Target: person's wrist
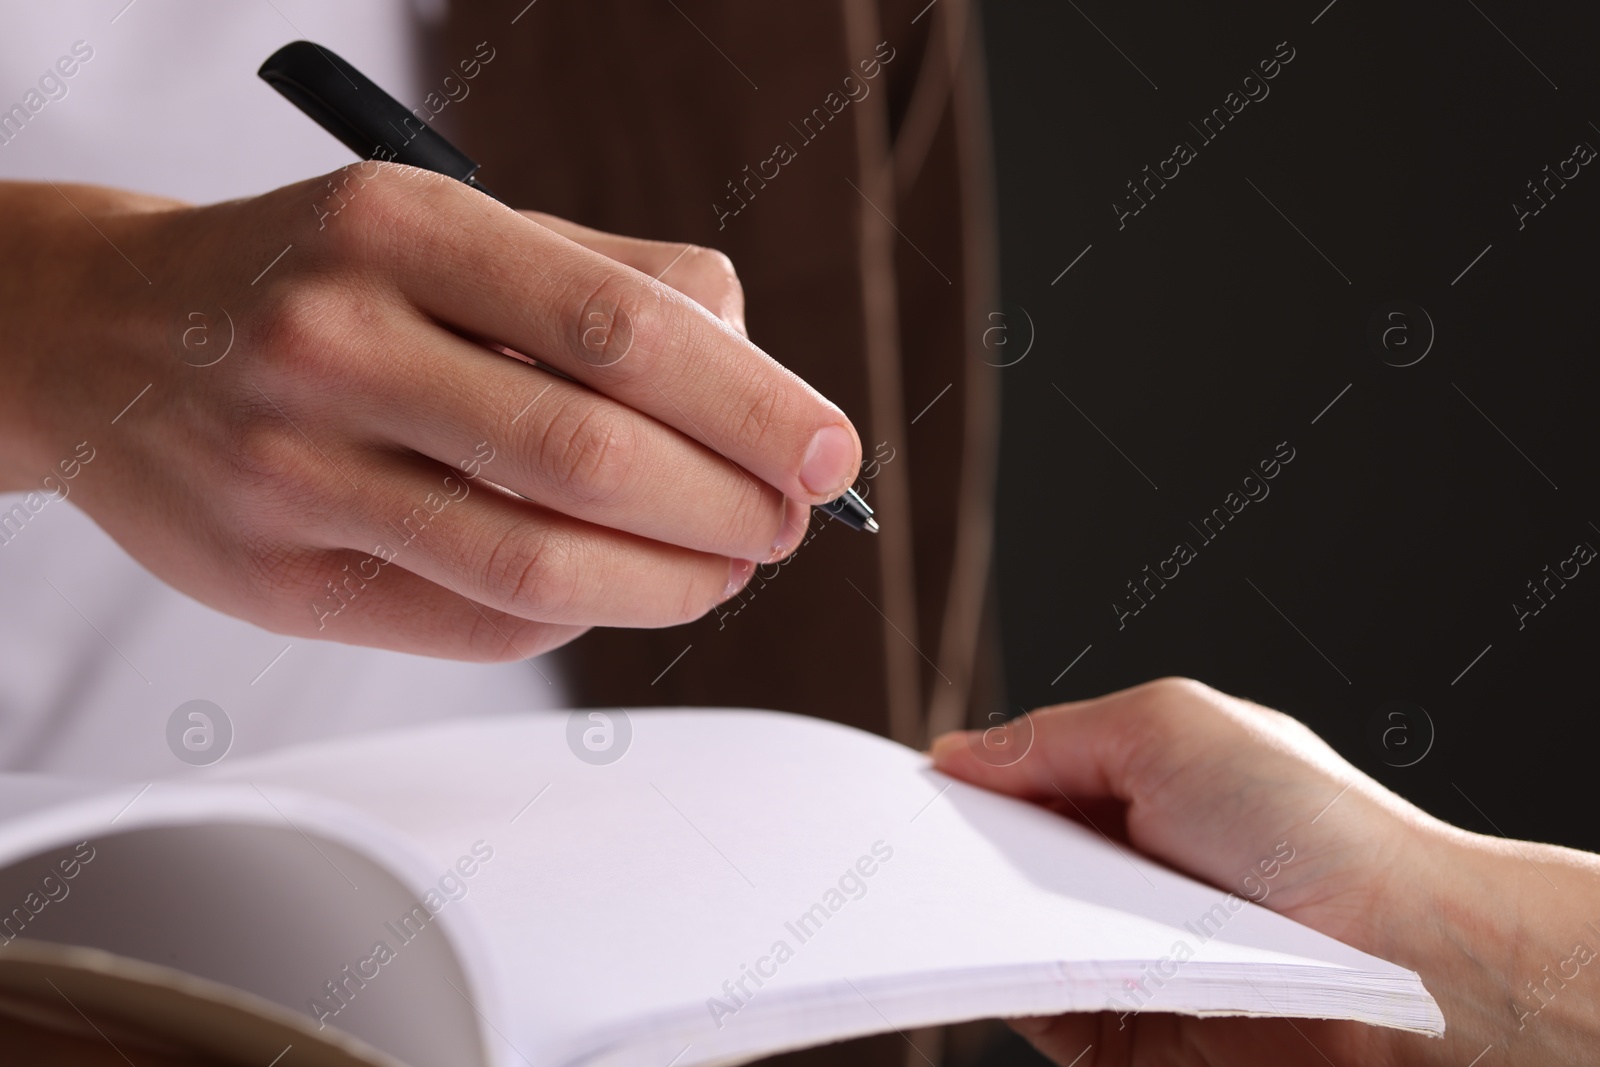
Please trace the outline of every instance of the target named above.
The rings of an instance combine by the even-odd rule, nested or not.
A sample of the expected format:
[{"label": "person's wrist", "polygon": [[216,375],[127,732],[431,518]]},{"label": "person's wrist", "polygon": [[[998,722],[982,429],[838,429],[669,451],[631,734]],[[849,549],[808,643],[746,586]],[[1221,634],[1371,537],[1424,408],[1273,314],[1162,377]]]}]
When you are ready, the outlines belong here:
[{"label": "person's wrist", "polygon": [[1516,904],[1504,895],[1500,860],[1481,837],[1441,825],[1423,833],[1426,844],[1419,849],[1405,892],[1416,906],[1403,910],[1399,921],[1389,921],[1390,959],[1416,970],[1442,1010],[1447,1029],[1443,1043],[1395,1033],[1396,1045],[1406,1052],[1394,1062],[1406,1064],[1454,1064],[1468,1047],[1467,1059],[1504,1037],[1508,1016],[1506,1006],[1507,976],[1515,971],[1518,956]]},{"label": "person's wrist", "polygon": [[1420,834],[1417,850],[1399,887],[1409,901],[1380,923],[1383,957],[1416,970],[1444,1013],[1448,1033],[1443,1043],[1393,1031],[1388,1063],[1460,1066],[1491,1048],[1501,1065],[1581,1062],[1583,1052],[1600,1045],[1600,897],[1600,866],[1589,856],[1564,849],[1487,837],[1442,825]]},{"label": "person's wrist", "polygon": [[51,214],[43,195],[50,192],[49,186],[15,183],[0,187],[0,209],[16,222],[0,232],[0,305],[7,309],[8,326],[0,354],[0,492],[14,492],[31,488],[40,475],[34,471],[39,419],[33,397],[49,310],[39,306],[39,274],[48,242],[49,223],[40,218]]},{"label": "person's wrist", "polygon": [[1485,867],[1497,873],[1495,897],[1488,907],[1509,906],[1514,917],[1503,933],[1508,966],[1484,1011],[1497,1010],[1507,1024],[1491,1036],[1512,1055],[1508,1062],[1532,1064],[1592,1062],[1595,1048],[1600,1047],[1600,857],[1567,848],[1479,837]]},{"label": "person's wrist", "polygon": [[103,187],[18,183],[0,186],[0,209],[16,221],[0,239],[0,303],[8,308],[8,330],[0,360],[0,491],[50,491],[49,482],[61,463],[74,463],[76,445],[102,424],[92,397],[102,377],[99,371],[122,357],[139,304],[149,304],[148,283],[126,257],[128,241],[120,232],[115,245],[107,233],[117,231],[120,218],[178,207],[176,202]]}]

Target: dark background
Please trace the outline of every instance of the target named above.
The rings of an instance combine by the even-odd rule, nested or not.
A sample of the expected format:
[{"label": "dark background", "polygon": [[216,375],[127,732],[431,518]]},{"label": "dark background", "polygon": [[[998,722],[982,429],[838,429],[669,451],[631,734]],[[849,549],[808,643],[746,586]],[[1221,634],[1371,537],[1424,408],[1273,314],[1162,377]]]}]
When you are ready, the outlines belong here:
[{"label": "dark background", "polygon": [[[1004,415],[998,562],[1009,697],[1014,711],[1108,691],[1164,674],[1183,674],[1296,714],[1363,770],[1440,817],[1473,830],[1600,849],[1594,800],[1594,613],[1600,577],[1588,566],[1520,629],[1512,603],[1583,541],[1600,547],[1594,454],[1593,238],[1600,204],[1600,167],[1590,164],[1520,230],[1512,204],[1581,142],[1600,147],[1593,52],[1600,15],[1592,6],[1521,8],[1496,0],[1391,5],[1362,0],[1206,5],[1092,3],[984,4],[1002,234],[1005,360],[1015,360],[1033,322],[1034,347],[1003,375]],[[1191,529],[1285,440],[1295,460],[1209,545]],[[1191,130],[1285,40],[1296,56],[1211,144]],[[1112,603],[1183,540],[1198,548],[1198,558],[1120,629]],[[1199,155],[1120,230],[1111,204],[1183,140]],[[1413,310],[1388,352],[1368,340],[1368,321],[1394,300],[1422,306],[1437,335],[1425,359],[1395,368],[1427,347],[1427,326]]]}]

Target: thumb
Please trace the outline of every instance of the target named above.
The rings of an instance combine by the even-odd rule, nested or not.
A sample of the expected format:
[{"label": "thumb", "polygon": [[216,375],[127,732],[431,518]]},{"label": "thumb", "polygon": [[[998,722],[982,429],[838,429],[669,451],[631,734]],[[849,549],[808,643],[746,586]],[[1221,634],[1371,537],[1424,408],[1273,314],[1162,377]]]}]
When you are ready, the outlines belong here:
[{"label": "thumb", "polygon": [[[1163,679],[1093,700],[1057,706],[1032,713],[996,731],[967,731],[941,736],[931,748],[935,769],[979,786],[1035,801],[1112,799],[1125,805],[1127,839],[1140,850],[1217,884],[1229,884],[1286,840],[1285,848],[1344,845],[1334,840],[1356,832],[1351,824],[1369,826],[1384,790],[1354,770],[1305,728],[1282,714],[1224,695],[1191,680]],[[1338,819],[1316,823],[1315,815],[1346,790]]]},{"label": "thumb", "polygon": [[1160,703],[1150,691],[1170,684],[1163,681],[1089,700],[1037,710],[985,730],[954,731],[934,739],[930,752],[936,770],[988,789],[1031,800],[1054,801],[1062,796],[1118,799],[1127,802],[1134,800],[1136,760],[1142,754],[1147,765],[1153,753],[1150,746],[1171,744],[1171,739],[1158,737],[1163,727],[1155,721]]}]

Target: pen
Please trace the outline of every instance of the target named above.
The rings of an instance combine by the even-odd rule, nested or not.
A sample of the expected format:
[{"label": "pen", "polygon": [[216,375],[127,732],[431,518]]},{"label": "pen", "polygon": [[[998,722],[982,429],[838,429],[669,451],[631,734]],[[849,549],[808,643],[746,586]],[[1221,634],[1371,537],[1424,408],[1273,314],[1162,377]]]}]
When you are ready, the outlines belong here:
[{"label": "pen", "polygon": [[[449,176],[498,200],[476,177],[480,166],[338,55],[309,41],[295,41],[275,51],[260,68],[257,74],[313,120],[363,159],[392,161]],[[852,529],[876,533],[880,529],[871,509],[854,489],[847,489],[840,497],[816,508]]]}]

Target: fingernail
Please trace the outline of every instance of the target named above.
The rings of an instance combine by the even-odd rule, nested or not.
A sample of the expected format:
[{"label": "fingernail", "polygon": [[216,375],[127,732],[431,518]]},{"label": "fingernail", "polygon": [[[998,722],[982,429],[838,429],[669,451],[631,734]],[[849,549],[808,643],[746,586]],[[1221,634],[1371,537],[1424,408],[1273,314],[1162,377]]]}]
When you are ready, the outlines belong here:
[{"label": "fingernail", "polygon": [[832,499],[847,487],[853,474],[854,444],[850,434],[841,426],[834,424],[820,429],[810,441],[802,463],[800,478],[806,489],[817,496]]},{"label": "fingernail", "polygon": [[730,564],[728,581],[722,597],[724,601],[743,590],[750,580],[757,564],[752,560],[731,559]]}]

